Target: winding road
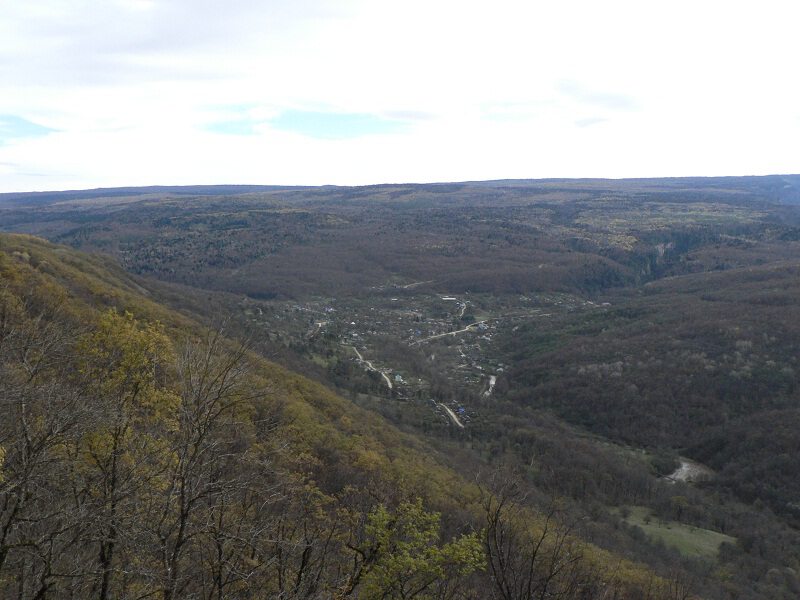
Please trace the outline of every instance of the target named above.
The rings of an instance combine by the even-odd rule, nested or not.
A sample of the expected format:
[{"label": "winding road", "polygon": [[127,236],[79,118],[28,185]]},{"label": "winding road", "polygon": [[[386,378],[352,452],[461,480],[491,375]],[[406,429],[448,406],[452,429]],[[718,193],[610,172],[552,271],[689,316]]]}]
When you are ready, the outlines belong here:
[{"label": "winding road", "polygon": [[368,369],[377,372],[381,374],[387,385],[390,390],[393,389],[393,385],[390,379],[385,372],[378,369],[369,361],[365,360],[361,354],[355,346],[348,346],[354,351],[358,358],[360,362],[366,365]]},{"label": "winding road", "polygon": [[453,410],[447,406],[441,403],[437,404],[442,408],[443,408],[454,424],[460,428],[464,429],[465,427]]},{"label": "winding road", "polygon": [[447,336],[453,336],[467,331],[482,324],[486,323],[491,319],[487,319],[469,325],[463,329],[459,330],[435,335],[419,340],[414,341],[409,344],[411,346],[419,344],[435,339]]},{"label": "winding road", "polygon": [[429,280],[427,281],[415,282],[401,286],[404,289],[410,289],[414,287],[430,283],[433,283],[434,280]]}]

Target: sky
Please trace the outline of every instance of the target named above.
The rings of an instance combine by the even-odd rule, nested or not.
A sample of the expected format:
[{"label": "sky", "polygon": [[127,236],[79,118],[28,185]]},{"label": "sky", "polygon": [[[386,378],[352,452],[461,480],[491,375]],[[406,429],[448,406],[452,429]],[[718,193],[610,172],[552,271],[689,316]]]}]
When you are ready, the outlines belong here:
[{"label": "sky", "polygon": [[800,173],[800,85],[797,36],[800,7],[795,1],[664,1],[366,0],[0,0],[0,192],[144,185],[234,184],[336,185],[558,177],[634,177]]}]

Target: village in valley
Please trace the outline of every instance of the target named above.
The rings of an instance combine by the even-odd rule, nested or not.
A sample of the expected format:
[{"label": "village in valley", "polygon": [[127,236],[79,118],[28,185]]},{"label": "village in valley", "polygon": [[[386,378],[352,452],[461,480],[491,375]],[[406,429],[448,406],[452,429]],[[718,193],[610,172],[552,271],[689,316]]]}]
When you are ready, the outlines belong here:
[{"label": "village in valley", "polygon": [[368,295],[295,301],[264,301],[246,298],[241,301],[241,314],[252,329],[274,344],[288,348],[327,371],[335,373],[345,363],[364,375],[362,384],[355,383],[352,390],[378,401],[391,401],[430,408],[440,421],[463,430],[474,416],[476,405],[491,400],[508,366],[503,359],[504,343],[522,324],[550,319],[555,315],[582,310],[601,309],[603,305],[573,295],[557,293],[495,296],[490,294],[444,294],[418,290],[425,282],[394,284],[373,288]]}]

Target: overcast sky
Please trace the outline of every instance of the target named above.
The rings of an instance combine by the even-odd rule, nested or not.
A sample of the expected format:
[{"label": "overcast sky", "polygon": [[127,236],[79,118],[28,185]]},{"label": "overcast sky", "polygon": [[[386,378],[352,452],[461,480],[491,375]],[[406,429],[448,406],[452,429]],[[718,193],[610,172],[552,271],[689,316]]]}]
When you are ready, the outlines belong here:
[{"label": "overcast sky", "polygon": [[794,1],[623,1],[317,0],[0,0],[0,192],[157,184],[348,184],[554,177],[608,177],[800,173],[799,9]]}]

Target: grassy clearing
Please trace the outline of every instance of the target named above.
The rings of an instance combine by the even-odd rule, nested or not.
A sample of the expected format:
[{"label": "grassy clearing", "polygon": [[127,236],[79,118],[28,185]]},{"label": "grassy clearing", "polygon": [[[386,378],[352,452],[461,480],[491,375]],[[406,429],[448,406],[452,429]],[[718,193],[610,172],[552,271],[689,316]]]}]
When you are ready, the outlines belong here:
[{"label": "grassy clearing", "polygon": [[692,526],[672,521],[663,521],[651,515],[651,511],[646,507],[630,507],[630,515],[624,519],[626,523],[641,528],[648,537],[661,541],[666,545],[673,548],[686,557],[695,558],[715,558],[723,542],[736,543],[736,538],[713,531]]}]

